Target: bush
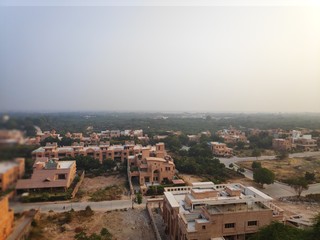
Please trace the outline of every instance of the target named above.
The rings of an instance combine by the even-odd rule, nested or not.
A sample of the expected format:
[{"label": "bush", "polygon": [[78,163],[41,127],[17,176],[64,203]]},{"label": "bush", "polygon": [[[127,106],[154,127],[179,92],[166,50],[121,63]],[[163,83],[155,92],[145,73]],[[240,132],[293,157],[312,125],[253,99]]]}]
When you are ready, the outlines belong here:
[{"label": "bush", "polygon": [[146,195],[162,195],[164,191],[164,186],[162,185],[159,185],[155,186],[150,186],[146,193]]},{"label": "bush", "polygon": [[311,173],[307,171],[305,174],[305,180],[309,183],[313,183],[311,182],[315,181],[315,174],[313,173]]},{"label": "bush", "polygon": [[254,161],[253,161],[251,166],[253,170],[256,169],[263,167],[262,166],[260,162]]},{"label": "bush", "polygon": [[21,201],[25,203],[30,202],[37,202],[54,201],[60,201],[67,200],[71,198],[70,194],[67,192],[51,194],[46,192],[42,193],[31,194],[28,196],[23,197],[22,196]]},{"label": "bush", "polygon": [[81,227],[76,227],[74,231],[76,232],[74,233],[78,233],[83,232],[84,229]]},{"label": "bush", "polygon": [[139,193],[136,195],[137,203],[140,204],[142,203],[142,195],[143,194]]},{"label": "bush", "polygon": [[320,194],[310,194],[306,195],[306,198],[309,199],[314,200],[312,201],[320,202]]}]

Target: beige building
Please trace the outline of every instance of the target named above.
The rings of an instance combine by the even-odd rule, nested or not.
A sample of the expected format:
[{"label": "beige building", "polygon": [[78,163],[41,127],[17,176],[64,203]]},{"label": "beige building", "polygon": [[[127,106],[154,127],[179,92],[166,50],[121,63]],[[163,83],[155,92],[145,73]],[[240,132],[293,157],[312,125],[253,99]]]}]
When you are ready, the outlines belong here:
[{"label": "beige building", "polygon": [[225,143],[235,144],[238,142],[248,142],[247,138],[245,135],[245,133],[232,127],[231,127],[228,129],[219,130],[216,134],[222,138],[223,138]]},{"label": "beige building", "polygon": [[19,179],[16,185],[16,190],[20,192],[24,191],[28,191],[33,190],[31,191],[42,190],[61,190],[65,191],[69,188],[75,177],[76,173],[76,161],[58,161],[54,159],[42,158],[38,158],[35,162],[33,166],[33,173],[30,179]]},{"label": "beige building", "polygon": [[9,208],[8,197],[0,197],[0,240],[5,240],[11,233],[13,228],[14,220],[14,211]]},{"label": "beige building", "polygon": [[166,152],[164,143],[159,143],[154,147],[147,147],[143,148],[141,153],[129,157],[128,163],[129,169],[130,167],[129,176],[131,178],[137,178],[140,186],[140,190],[145,193],[149,186],[162,184],[164,182],[171,182],[175,174],[175,165],[172,158]]},{"label": "beige building", "polygon": [[292,141],[291,139],[286,139],[276,138],[272,140],[272,146],[274,150],[279,151],[288,151],[292,150],[293,146]]},{"label": "beige building", "polygon": [[58,147],[57,143],[47,143],[45,147],[40,147],[32,152],[33,159],[45,157],[50,158],[58,158],[60,159],[66,157],[86,156],[90,156],[100,161],[101,164],[103,160],[109,159],[116,160],[123,162],[128,159],[129,156],[141,153],[143,148],[142,145],[135,145],[134,142],[127,141],[124,145],[110,145],[110,142],[100,142],[99,145],[89,146],[85,147],[84,143],[75,143],[71,146]]},{"label": "beige building", "polygon": [[257,232],[259,228],[269,224],[273,221],[283,221],[283,210],[272,203],[273,199],[260,191],[252,187],[246,187],[240,184],[222,184],[216,185],[211,182],[202,182],[200,183],[195,183],[191,186],[166,188],[164,193],[163,208],[163,219],[166,227],[166,231],[171,240],[206,240],[210,239],[229,240],[243,240],[251,234]]},{"label": "beige building", "polygon": [[215,156],[224,157],[231,157],[233,154],[233,150],[232,148],[228,148],[226,144],[224,143],[215,142],[211,142],[211,148],[212,152]]},{"label": "beige building", "polygon": [[0,129],[0,147],[3,146],[11,146],[20,144],[24,144],[25,141],[24,136],[22,131],[18,130],[10,130]]},{"label": "beige building", "polygon": [[0,191],[5,191],[10,188],[14,186],[18,179],[22,178],[24,174],[25,170],[25,159],[23,158],[17,158],[12,161],[0,162]]},{"label": "beige building", "polygon": [[[318,148],[317,144],[317,140],[311,138],[311,136],[311,135],[304,135],[303,137],[299,138],[294,141],[295,144],[297,149],[299,149],[303,151],[316,151]],[[309,136],[310,136],[310,137],[306,137]]]}]

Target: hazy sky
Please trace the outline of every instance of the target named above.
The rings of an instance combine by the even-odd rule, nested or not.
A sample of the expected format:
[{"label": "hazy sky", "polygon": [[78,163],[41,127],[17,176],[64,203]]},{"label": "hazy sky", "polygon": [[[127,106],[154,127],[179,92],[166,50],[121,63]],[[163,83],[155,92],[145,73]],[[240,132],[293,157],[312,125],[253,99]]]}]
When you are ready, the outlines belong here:
[{"label": "hazy sky", "polygon": [[0,111],[77,111],[81,110],[154,111],[205,111],[312,112],[320,112],[320,6],[276,6],[238,5],[184,6],[180,3],[175,6],[56,6],[6,6],[3,0],[0,9]]}]

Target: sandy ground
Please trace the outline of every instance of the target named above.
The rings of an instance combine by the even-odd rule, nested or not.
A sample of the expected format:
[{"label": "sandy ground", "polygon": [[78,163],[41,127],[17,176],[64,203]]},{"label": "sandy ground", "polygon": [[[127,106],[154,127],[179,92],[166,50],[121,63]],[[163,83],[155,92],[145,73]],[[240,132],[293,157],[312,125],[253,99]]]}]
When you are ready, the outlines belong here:
[{"label": "sandy ground", "polygon": [[293,215],[301,215],[305,218],[310,219],[314,218],[316,214],[320,213],[320,204],[318,203],[295,202],[290,202],[275,200],[274,202],[277,206],[281,207],[284,211],[285,217],[287,218]]},{"label": "sandy ground", "polygon": [[[307,158],[287,158],[289,159],[274,161],[276,160],[267,160],[259,161],[263,167],[267,168],[275,173],[276,179],[280,181],[289,178],[293,176],[304,176],[305,172],[315,173],[316,178],[317,182],[320,182],[320,157],[309,157]],[[252,161],[245,161],[243,162],[237,163],[242,167],[246,168],[251,169]]]},{"label": "sandy ground", "polygon": [[108,186],[117,185],[123,188],[123,194],[121,198],[123,200],[130,199],[129,193],[127,189],[126,188],[126,179],[124,176],[120,175],[111,175],[107,177],[103,176],[100,176],[92,178],[87,178],[85,177],[80,187],[79,191],[83,196],[78,199],[78,200],[82,201],[86,201],[90,198],[88,194],[95,192],[96,190],[104,188]]},{"label": "sandy ground", "polygon": [[196,182],[202,182],[206,180],[206,179],[199,176],[187,174],[179,174],[179,177],[183,179],[185,181],[186,185],[191,185],[191,183]]},{"label": "sandy ground", "polygon": [[[63,225],[66,229],[65,231],[61,232],[61,226],[51,219],[50,216],[62,216],[62,213],[41,213],[38,227],[42,229],[42,236],[45,236],[45,239],[59,240],[70,239],[74,239],[75,234],[75,229],[81,227],[86,233],[88,235],[95,233],[99,234],[102,228],[107,228],[112,235],[112,239],[117,240],[155,239],[155,238],[146,209],[142,208],[136,209],[129,209],[125,211],[99,212],[95,212],[93,216],[82,218],[78,218],[74,217],[70,223]],[[32,239],[42,239],[35,237]]]}]

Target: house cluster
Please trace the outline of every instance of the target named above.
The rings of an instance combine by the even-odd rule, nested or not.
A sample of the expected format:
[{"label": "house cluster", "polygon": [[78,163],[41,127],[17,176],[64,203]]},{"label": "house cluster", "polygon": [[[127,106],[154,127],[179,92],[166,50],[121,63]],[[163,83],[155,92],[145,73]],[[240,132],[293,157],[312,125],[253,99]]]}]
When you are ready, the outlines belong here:
[{"label": "house cluster", "polygon": [[25,140],[23,132],[19,130],[10,130],[0,129],[0,147],[3,146],[11,146],[20,144],[24,144],[25,142]]},{"label": "house cluster", "polygon": [[273,221],[283,221],[283,210],[275,205],[272,198],[252,187],[246,187],[240,184],[222,184],[216,185],[211,182],[201,182],[197,183],[193,183],[192,186],[165,188],[162,210],[166,231],[171,239],[178,239],[185,240],[196,239],[201,240],[214,239],[218,240],[233,239],[244,240],[252,234],[258,231],[258,229],[269,224]]},{"label": "house cluster", "polygon": [[201,132],[197,134],[193,135],[195,134],[191,135],[187,135],[189,143],[190,142],[199,142],[199,141],[201,137],[201,136],[205,136],[210,137],[211,135],[210,131],[204,131],[202,132]]},{"label": "house cluster", "polygon": [[72,133],[68,132],[65,136],[72,139],[79,141],[77,142],[82,142],[86,145],[90,145],[97,144],[101,141],[106,141],[115,138],[125,137],[136,138],[142,141],[147,141],[149,140],[148,136],[144,134],[142,129],[138,129],[140,130],[122,130],[124,131],[118,130],[105,130],[98,133],[93,132],[87,137],[86,137],[81,133]]},{"label": "house cluster", "polygon": [[35,149],[32,153],[33,160],[34,159],[45,157],[50,158],[58,158],[82,156],[89,156],[99,160],[101,164],[103,162],[101,161],[109,159],[123,162],[128,159],[129,155],[134,155],[142,152],[143,146],[138,144],[137,145],[132,141],[126,141],[124,145],[110,145],[109,141],[105,142],[100,142],[99,145],[93,145],[87,146],[83,143],[79,143],[75,142],[70,146],[59,147],[56,143],[47,143],[46,146]]},{"label": "house cluster", "polygon": [[[158,143],[154,146],[147,146],[137,145],[130,141],[126,141],[125,145],[112,145],[108,142],[104,142],[99,145],[85,147],[83,143],[74,143],[72,146],[58,147],[57,143],[47,143],[45,147],[40,147],[32,152],[32,156],[36,161],[34,165],[34,173],[30,181],[20,180],[17,185],[17,190],[24,189],[33,189],[35,182],[42,182],[40,187],[45,188],[51,184],[56,184],[55,180],[61,180],[60,175],[55,173],[59,169],[62,162],[69,162],[67,161],[60,161],[55,163],[47,159],[60,159],[65,157],[88,156],[98,159],[101,163],[105,160],[109,159],[121,162],[127,161],[129,169],[129,177],[134,179],[135,177],[140,186],[140,190],[145,193],[149,186],[158,185],[164,182],[172,182],[176,171],[174,161],[166,152],[164,143]],[[48,169],[55,170],[51,177],[43,179],[40,179],[43,175],[37,172]],[[49,173],[47,170],[47,176]]]},{"label": "house cluster", "polygon": [[224,143],[229,144],[235,144],[239,142],[242,142],[247,143],[248,141],[245,132],[240,131],[233,127],[228,128],[230,129],[225,129],[217,131],[216,134],[218,136],[222,138]]},{"label": "house cluster", "polygon": [[64,137],[70,138],[78,142],[83,143],[86,145],[97,145],[101,141],[112,140],[110,139],[122,137],[136,138],[142,142],[147,143],[149,139],[148,135],[144,134],[142,129],[134,130],[105,130],[98,133],[94,132],[87,136],[82,133],[72,133],[68,132],[64,135],[57,133],[56,130],[47,131],[43,131],[37,127],[35,137],[25,137],[23,132],[19,130],[0,130],[0,146],[9,146],[22,144],[29,145],[39,145],[41,141],[45,140],[45,139],[50,137],[52,138],[56,138],[60,140]]},{"label": "house cluster", "polygon": [[170,155],[169,156],[166,152],[164,143],[157,143],[156,146],[150,146],[141,148],[141,152],[128,157],[129,178],[133,181],[136,179],[140,186],[140,192],[145,193],[150,186],[155,186],[164,183],[172,182],[176,171],[174,162]]},{"label": "house cluster", "polygon": [[[294,130],[290,130],[292,131],[281,131],[279,135],[278,133],[274,139],[273,138],[272,145],[274,150],[279,151],[289,151],[293,150],[306,151],[315,151],[319,149],[318,146],[317,139],[312,138],[312,134],[305,134],[304,135],[302,131]],[[282,137],[277,137],[280,136]]]},{"label": "house cluster", "polygon": [[229,157],[233,156],[233,149],[228,147],[227,147],[226,143],[215,142],[211,142],[211,150],[213,154],[214,155],[220,157]]},{"label": "house cluster", "polygon": [[225,129],[217,131],[216,135],[223,139],[223,142],[211,142],[210,144],[211,150],[214,156],[221,157],[229,157],[233,156],[233,150],[232,148],[227,146],[227,144],[229,144],[233,145],[239,143],[237,142],[242,142],[247,143],[248,141],[246,136],[245,133],[232,127],[228,128],[230,129]]}]

